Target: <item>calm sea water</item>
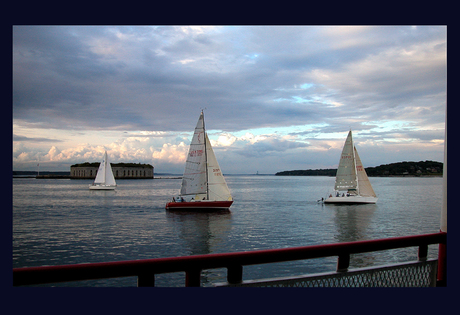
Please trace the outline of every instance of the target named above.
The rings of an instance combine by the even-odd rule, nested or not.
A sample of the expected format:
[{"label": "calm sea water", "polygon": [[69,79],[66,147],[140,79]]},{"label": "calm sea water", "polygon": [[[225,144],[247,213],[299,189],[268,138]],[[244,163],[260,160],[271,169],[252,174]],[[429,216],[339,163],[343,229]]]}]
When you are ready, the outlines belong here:
[{"label": "calm sea water", "polygon": [[[235,201],[228,213],[179,213],[166,211],[164,207],[166,202],[179,191],[181,179],[119,180],[116,191],[89,191],[91,180],[13,178],[13,267],[18,267],[116,261],[281,248],[364,240],[439,232],[442,197],[442,178],[369,178],[379,199],[376,205],[349,205],[343,206],[318,204],[317,200],[325,196],[333,189],[334,177],[227,176],[226,179]],[[244,267],[243,279],[253,279],[286,276],[335,270],[337,258],[323,258],[313,260]],[[417,247],[356,255],[351,256],[350,268],[409,261],[417,258]],[[136,286],[137,278],[126,278],[53,284],[53,286]],[[203,270],[202,277],[203,287],[226,281],[226,269]],[[166,287],[184,286],[184,273],[157,275],[156,285]],[[429,258],[437,258],[437,246],[429,246]]]}]

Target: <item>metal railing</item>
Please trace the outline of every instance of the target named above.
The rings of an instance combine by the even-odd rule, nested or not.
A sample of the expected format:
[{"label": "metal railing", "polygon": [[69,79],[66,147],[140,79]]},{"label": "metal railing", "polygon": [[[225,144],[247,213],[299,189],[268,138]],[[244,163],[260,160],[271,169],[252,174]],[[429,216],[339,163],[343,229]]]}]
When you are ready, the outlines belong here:
[{"label": "metal railing", "polygon": [[[447,233],[442,232],[430,234],[362,241],[277,249],[230,253],[198,255],[168,258],[162,258],[126,261],[37,267],[13,268],[13,285],[15,286],[102,279],[138,276],[138,287],[155,286],[155,275],[166,273],[185,272],[185,287],[197,287],[201,285],[201,270],[220,268],[227,268],[227,284],[238,284],[243,282],[243,270],[244,266],[337,256],[337,272],[348,272],[350,260],[350,255],[363,253],[410,247],[418,247],[418,261],[427,261],[428,245],[439,244],[443,249],[442,253],[446,253]],[[445,263],[439,265],[438,276],[438,283],[445,285],[445,278],[447,274],[445,268]],[[439,257],[440,262],[446,259]],[[439,279],[440,274],[443,278]]]}]

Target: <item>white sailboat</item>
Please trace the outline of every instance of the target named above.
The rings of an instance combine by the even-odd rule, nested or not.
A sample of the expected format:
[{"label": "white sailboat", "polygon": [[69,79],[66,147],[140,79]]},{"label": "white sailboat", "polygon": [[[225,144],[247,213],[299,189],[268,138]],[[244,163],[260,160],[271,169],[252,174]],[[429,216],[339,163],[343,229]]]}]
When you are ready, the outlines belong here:
[{"label": "white sailboat", "polygon": [[110,162],[108,161],[107,152],[105,151],[103,159],[100,165],[95,179],[92,185],[89,186],[89,189],[94,190],[114,190],[117,186],[112,170]]},{"label": "white sailboat", "polygon": [[180,196],[174,197],[172,201],[166,204],[166,210],[172,210],[176,209],[187,210],[227,209],[232,205],[233,200],[205,130],[204,115],[202,111],[198,120],[190,146],[186,162],[185,170],[183,175]]},{"label": "white sailboat", "polygon": [[344,145],[336,175],[335,188],[334,194],[331,194],[323,203],[376,203],[378,199],[372,187],[357,151],[357,150],[353,143],[352,135],[352,131],[350,130]]}]

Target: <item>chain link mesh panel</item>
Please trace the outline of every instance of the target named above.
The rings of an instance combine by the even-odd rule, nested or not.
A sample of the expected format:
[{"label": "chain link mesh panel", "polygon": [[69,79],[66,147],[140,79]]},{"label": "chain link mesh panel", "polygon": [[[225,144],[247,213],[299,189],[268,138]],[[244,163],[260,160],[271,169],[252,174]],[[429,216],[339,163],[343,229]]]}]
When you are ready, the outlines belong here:
[{"label": "chain link mesh panel", "polygon": [[295,277],[244,281],[242,283],[233,285],[226,283],[216,284],[216,286],[242,286],[265,287],[428,287],[436,285],[436,280],[437,260],[432,260],[428,261],[421,261],[388,266],[383,266],[351,270],[347,272],[339,272],[318,274]]}]

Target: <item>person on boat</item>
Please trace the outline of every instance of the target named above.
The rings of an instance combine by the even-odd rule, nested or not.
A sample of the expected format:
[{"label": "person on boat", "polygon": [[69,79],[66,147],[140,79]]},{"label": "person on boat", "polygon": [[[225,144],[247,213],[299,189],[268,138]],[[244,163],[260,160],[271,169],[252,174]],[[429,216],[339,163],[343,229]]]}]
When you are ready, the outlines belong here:
[{"label": "person on boat", "polygon": [[181,198],[181,202],[184,202],[184,198],[182,196]]},{"label": "person on boat", "polygon": [[176,201],[174,197],[172,197],[173,202],[175,202]]}]

